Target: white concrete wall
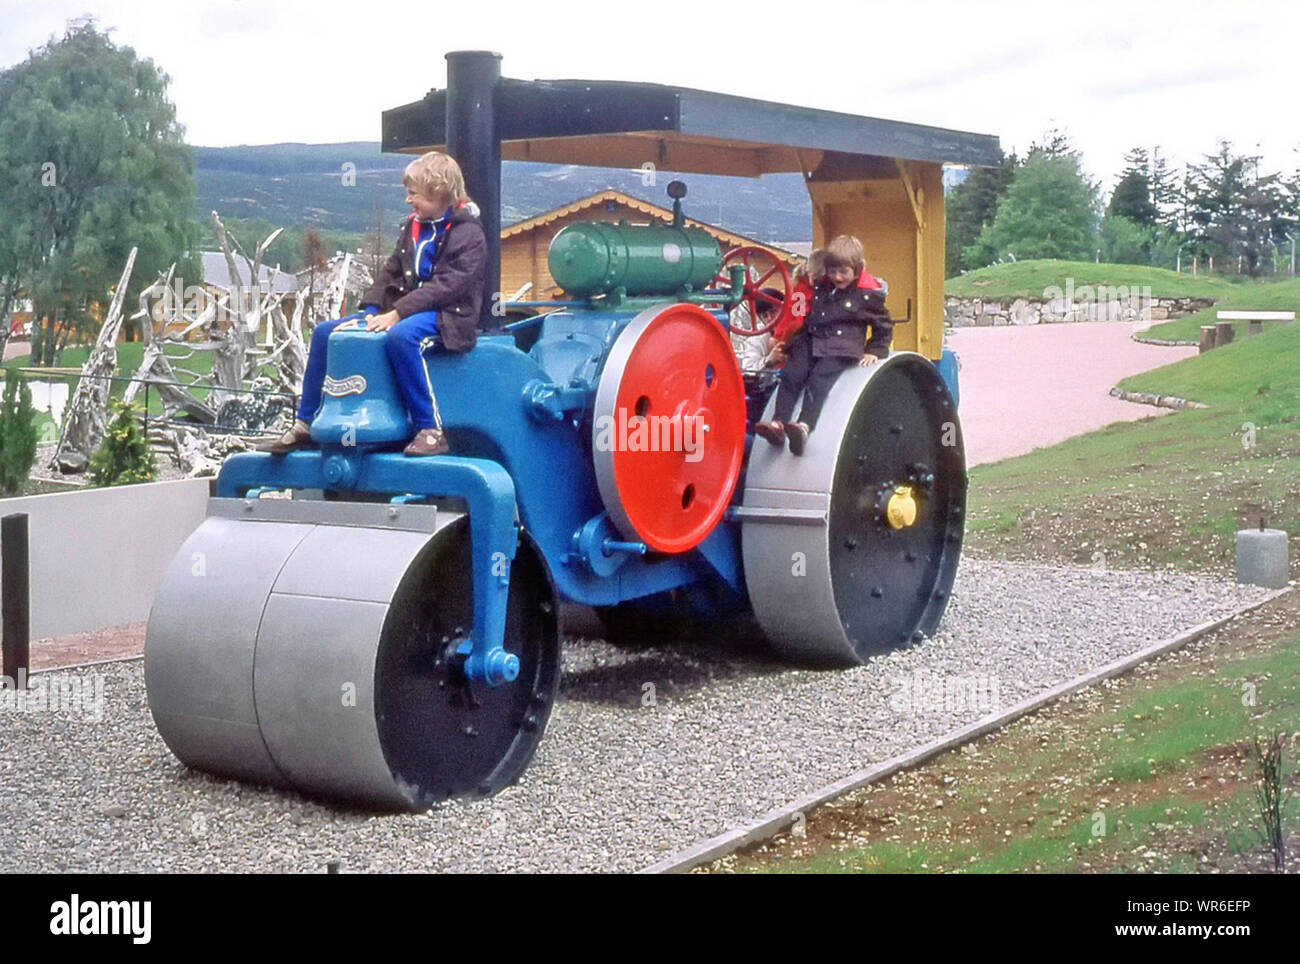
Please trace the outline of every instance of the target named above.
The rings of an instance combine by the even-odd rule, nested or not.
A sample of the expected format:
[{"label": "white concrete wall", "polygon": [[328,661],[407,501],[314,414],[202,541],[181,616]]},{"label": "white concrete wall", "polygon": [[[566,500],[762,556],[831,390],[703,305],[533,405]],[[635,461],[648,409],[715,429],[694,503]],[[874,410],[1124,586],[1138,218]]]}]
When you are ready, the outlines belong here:
[{"label": "white concrete wall", "polygon": [[205,516],[209,479],[187,479],[0,500],[0,515],[24,512],[29,516],[30,560],[31,638],[36,639],[146,620],[168,563]]}]

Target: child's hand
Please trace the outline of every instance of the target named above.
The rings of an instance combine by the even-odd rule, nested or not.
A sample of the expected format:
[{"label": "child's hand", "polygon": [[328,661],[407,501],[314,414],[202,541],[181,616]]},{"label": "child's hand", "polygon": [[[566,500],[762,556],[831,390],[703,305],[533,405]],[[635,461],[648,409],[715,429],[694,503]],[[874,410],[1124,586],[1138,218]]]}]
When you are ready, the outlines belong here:
[{"label": "child's hand", "polygon": [[370,315],[365,319],[367,331],[385,331],[391,328],[402,319],[394,309],[383,313]]},{"label": "child's hand", "polygon": [[784,345],[777,343],[771,350],[764,362],[769,365],[783,365],[787,360],[787,356]]},{"label": "child's hand", "polygon": [[866,353],[859,362],[859,367],[869,367],[877,363],[879,360],[874,354]]}]

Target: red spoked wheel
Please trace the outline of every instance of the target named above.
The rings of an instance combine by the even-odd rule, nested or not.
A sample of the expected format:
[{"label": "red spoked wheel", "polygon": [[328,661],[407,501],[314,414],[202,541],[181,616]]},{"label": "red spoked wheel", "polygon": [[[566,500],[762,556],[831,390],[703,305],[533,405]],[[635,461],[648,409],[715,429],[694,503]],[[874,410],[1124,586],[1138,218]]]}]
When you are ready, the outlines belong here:
[{"label": "red spoked wheel", "polygon": [[701,543],[720,522],[739,479],[745,446],[745,397],[742,376],[727,335],[712,314],[695,305],[679,304],[649,308],[626,325],[611,348],[600,379],[593,410],[593,459],[599,491],[612,523],[627,538],[644,542],[651,550],[667,553],[686,552]]},{"label": "red spoked wheel", "polygon": [[[788,308],[793,287],[786,265],[765,248],[754,246],[738,246],[726,252],[713,284],[730,287],[731,281],[729,269],[733,264],[743,264],[745,268],[744,294],[742,300],[748,310],[750,325],[746,327],[728,324],[728,331],[748,337],[765,334],[775,327]],[[760,308],[773,308],[777,311],[770,322],[759,323]],[[778,288],[777,281],[782,295],[778,298],[760,290],[766,287]]]}]

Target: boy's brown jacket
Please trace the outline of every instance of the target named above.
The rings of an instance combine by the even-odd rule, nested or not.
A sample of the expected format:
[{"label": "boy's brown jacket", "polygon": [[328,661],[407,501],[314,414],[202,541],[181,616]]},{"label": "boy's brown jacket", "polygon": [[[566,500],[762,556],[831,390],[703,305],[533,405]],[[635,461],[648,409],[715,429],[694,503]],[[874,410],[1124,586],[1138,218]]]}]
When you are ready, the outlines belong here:
[{"label": "boy's brown jacket", "polygon": [[415,276],[415,244],[411,237],[410,220],[404,221],[396,248],[381,268],[374,283],[361,300],[360,307],[375,306],[381,311],[396,310],[402,318],[423,311],[439,311],[438,334],[445,348],[459,352],[467,351],[475,346],[482,299],[487,250],[486,237],[477,215],[477,206],[469,203],[452,211],[448,225],[435,250],[435,265],[430,278],[422,282]]}]

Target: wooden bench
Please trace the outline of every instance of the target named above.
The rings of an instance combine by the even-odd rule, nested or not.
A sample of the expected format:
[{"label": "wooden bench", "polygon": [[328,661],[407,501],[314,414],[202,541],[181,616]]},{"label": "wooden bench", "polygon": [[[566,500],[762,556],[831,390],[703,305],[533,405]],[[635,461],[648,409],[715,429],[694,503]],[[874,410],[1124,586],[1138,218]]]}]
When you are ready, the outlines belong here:
[{"label": "wooden bench", "polygon": [[1233,322],[1245,321],[1249,323],[1248,334],[1253,335],[1261,334],[1263,330],[1263,323],[1267,321],[1294,322],[1296,318],[1296,311],[1268,310],[1220,310],[1216,312],[1217,324],[1210,326],[1202,326],[1200,332],[1199,351],[1203,353],[1215,347],[1225,345],[1233,340],[1234,332]]}]

